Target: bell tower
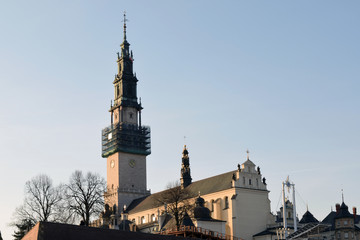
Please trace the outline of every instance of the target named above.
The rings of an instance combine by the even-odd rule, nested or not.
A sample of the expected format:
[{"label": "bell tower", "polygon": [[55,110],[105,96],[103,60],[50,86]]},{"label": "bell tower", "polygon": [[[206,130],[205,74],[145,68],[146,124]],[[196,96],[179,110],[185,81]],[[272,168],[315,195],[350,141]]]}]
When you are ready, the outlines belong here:
[{"label": "bell tower", "polygon": [[[132,200],[151,194],[147,189],[146,178],[146,156],[151,153],[150,142],[150,127],[141,125],[141,110],[143,109],[137,97],[137,84],[138,80],[136,76],[133,72],[133,53],[129,50],[130,45],[127,41],[126,36],[126,16],[124,13],[124,38],[121,46],[121,52],[117,54],[117,60],[118,70],[113,82],[115,91],[114,102],[110,107],[111,121],[110,125],[102,130],[102,157],[107,158],[107,191],[104,193],[105,201],[112,209],[123,209],[123,205],[129,205]],[[120,215],[120,212],[116,211],[115,215]]]},{"label": "bell tower", "polygon": [[192,183],[192,180],[190,170],[190,165],[189,158],[188,154],[189,154],[185,144],[183,151],[181,173],[180,184],[181,182],[181,188],[185,188]]}]

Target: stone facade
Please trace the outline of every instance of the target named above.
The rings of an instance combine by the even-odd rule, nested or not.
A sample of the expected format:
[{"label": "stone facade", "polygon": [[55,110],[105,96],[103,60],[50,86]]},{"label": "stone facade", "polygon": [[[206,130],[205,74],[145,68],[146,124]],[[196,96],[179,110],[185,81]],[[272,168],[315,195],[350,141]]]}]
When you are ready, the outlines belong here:
[{"label": "stone facade", "polygon": [[[150,129],[141,126],[141,113],[142,107],[137,98],[137,79],[133,71],[133,55],[129,48],[130,44],[126,41],[126,22],[124,18],[124,40],[121,46],[121,54],[117,54],[118,71],[113,82],[115,91],[114,104],[110,107],[111,119],[111,125],[103,130],[102,137],[103,152],[102,156],[107,158],[107,191],[104,195],[107,209],[112,213],[107,224],[112,228],[118,228],[121,221],[120,209],[127,205],[128,219],[141,229],[152,232],[161,230],[160,217],[166,209],[158,200],[161,193],[150,194],[146,185],[146,157],[150,152]],[[270,202],[265,180],[262,176],[259,168],[247,157],[246,161],[235,170],[227,173],[198,181],[192,182],[188,152],[185,146],[183,153],[181,173],[179,177],[182,189],[186,189],[189,193],[189,202],[194,205],[194,200],[200,193],[205,202],[205,206],[211,211],[211,222],[203,219],[194,219],[195,224],[203,227],[214,228],[209,230],[215,231],[247,240],[251,240],[253,235],[265,229],[272,217],[270,211]],[[98,225],[104,223],[104,221],[98,221]]]}]

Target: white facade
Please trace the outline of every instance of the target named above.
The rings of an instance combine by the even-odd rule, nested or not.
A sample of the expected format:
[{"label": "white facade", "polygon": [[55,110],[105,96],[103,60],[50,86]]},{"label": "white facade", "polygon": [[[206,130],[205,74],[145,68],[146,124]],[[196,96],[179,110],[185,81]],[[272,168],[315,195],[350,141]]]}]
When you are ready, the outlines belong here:
[{"label": "white facade", "polygon": [[[222,181],[225,179],[229,181],[228,187],[223,190],[200,195],[205,201],[205,206],[211,210],[211,218],[224,221],[224,229],[218,229],[219,224],[213,224],[215,229],[208,229],[210,230],[223,233],[247,240],[251,240],[253,235],[265,230],[268,224],[274,223],[274,218],[270,210],[270,201],[268,197],[268,192],[266,185],[263,181],[260,171],[255,169],[255,165],[249,159],[241,165],[240,170],[234,171],[207,179],[205,179],[195,182],[188,186],[189,190],[195,194],[194,198],[201,189],[203,184],[225,184],[222,182],[217,182],[217,180]],[[149,198],[144,200],[144,204],[140,203],[137,207],[129,210],[129,220],[134,220],[137,225],[157,221],[158,215],[164,208],[163,206],[155,206],[145,202],[146,201],[152,202],[152,195]],[[211,223],[207,223],[206,226],[211,227]],[[144,209],[146,204],[151,207]],[[153,221],[153,216],[155,216],[155,221]],[[204,226],[204,223],[199,224]]]}]

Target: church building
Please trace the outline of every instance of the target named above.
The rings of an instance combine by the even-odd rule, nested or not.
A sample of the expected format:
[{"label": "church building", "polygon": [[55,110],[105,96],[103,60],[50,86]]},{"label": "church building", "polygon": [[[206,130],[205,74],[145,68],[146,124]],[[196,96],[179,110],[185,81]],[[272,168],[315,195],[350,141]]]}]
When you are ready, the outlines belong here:
[{"label": "church building", "polygon": [[[106,206],[109,212],[107,216],[110,221],[101,223],[115,229],[125,229],[124,220],[131,223],[131,229],[146,232],[160,232],[168,229],[164,216],[167,212],[166,205],[157,200],[165,191],[151,194],[147,187],[146,164],[146,157],[151,153],[150,138],[150,127],[142,125],[142,118],[141,114],[142,106],[137,96],[137,86],[138,80],[133,71],[133,54],[129,47],[126,34],[126,19],[124,19],[124,36],[120,52],[117,57],[118,70],[113,82],[114,86],[114,101],[110,108],[111,121],[110,125],[102,130],[102,157],[107,158],[107,190],[104,194]],[[241,165],[234,162],[234,170],[208,178],[192,182],[190,167],[190,159],[188,150],[185,145],[181,158],[179,155],[179,166],[181,166],[179,177],[181,188],[186,189],[189,194],[188,201],[206,214],[206,218],[196,217],[192,212],[187,213],[195,227],[199,227],[231,236],[247,240],[251,240],[255,234],[265,230],[273,220],[270,208],[269,192],[267,188],[266,179],[262,177],[260,169],[250,160],[249,153]]]}]

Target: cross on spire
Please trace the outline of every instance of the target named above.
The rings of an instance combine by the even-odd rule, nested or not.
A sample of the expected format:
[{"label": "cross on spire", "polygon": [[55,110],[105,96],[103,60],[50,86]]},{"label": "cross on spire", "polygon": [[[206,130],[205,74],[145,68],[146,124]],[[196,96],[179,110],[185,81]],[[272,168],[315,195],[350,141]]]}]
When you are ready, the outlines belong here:
[{"label": "cross on spire", "polygon": [[247,152],[247,160],[249,160],[249,153],[250,153],[248,149],[247,148],[246,154]]}]

